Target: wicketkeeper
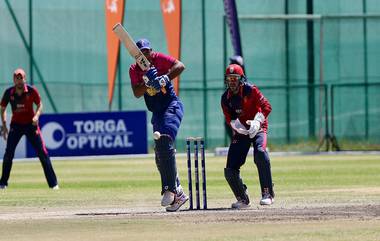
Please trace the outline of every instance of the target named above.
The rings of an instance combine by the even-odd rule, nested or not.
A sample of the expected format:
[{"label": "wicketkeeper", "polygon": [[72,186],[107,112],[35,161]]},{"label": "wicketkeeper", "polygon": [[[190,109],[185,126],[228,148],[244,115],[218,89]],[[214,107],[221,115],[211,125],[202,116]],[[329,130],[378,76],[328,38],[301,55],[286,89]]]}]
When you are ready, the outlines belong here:
[{"label": "wicketkeeper", "polygon": [[[229,58],[229,64],[236,64],[242,67],[243,71],[244,69],[244,61],[242,57],[243,56],[238,55],[234,55]],[[225,130],[227,134],[230,139],[231,141],[232,139],[232,129],[230,127],[229,123],[225,122],[224,121],[225,129]],[[226,82],[225,83],[226,85]]]},{"label": "wicketkeeper", "polygon": [[[136,98],[143,96],[148,110],[153,113],[151,121],[153,128],[155,143],[155,158],[157,167],[161,177],[162,190],[161,191],[162,198],[161,205],[166,207],[166,211],[176,211],[188,200],[188,196],[184,193],[179,180],[176,165],[174,142],[183,116],[183,104],[176,95],[171,80],[180,75],[185,68],[184,64],[178,60],[165,54],[153,51],[147,39],[141,39],[135,43],[149,61],[153,67],[146,72],[141,69],[137,64],[132,64],[129,71],[132,89]],[[162,87],[166,90],[162,92]]]},{"label": "wicketkeeper", "polygon": [[225,177],[238,202],[232,203],[232,208],[240,209],[250,207],[250,202],[247,189],[240,175],[240,168],[245,163],[248,152],[252,143],[254,148],[254,161],[257,167],[261,189],[261,196],[260,205],[271,205],[274,200],[274,194],[272,180],[270,160],[266,150],[268,122],[267,120],[268,116],[271,111],[271,106],[269,102],[263,95],[256,86],[246,82],[244,72],[241,66],[235,64],[231,64],[226,68],[225,78],[227,89],[222,96],[221,101],[222,109],[227,123],[229,123],[233,131],[233,135],[229,149],[226,166],[224,170]]}]

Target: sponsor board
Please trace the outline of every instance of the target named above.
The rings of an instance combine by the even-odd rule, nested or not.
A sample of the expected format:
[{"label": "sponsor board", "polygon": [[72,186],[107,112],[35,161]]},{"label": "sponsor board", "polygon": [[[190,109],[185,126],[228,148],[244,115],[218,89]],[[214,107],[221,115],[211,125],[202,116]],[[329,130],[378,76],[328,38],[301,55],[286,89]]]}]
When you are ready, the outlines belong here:
[{"label": "sponsor board", "polygon": [[[145,154],[148,152],[147,141],[147,124],[145,111],[131,111],[129,112],[108,112],[86,113],[54,114],[45,114],[40,117],[40,128],[45,144],[50,156],[72,156],[95,155],[132,154]],[[35,151],[29,143],[27,145],[27,157],[31,157],[35,156]]]}]

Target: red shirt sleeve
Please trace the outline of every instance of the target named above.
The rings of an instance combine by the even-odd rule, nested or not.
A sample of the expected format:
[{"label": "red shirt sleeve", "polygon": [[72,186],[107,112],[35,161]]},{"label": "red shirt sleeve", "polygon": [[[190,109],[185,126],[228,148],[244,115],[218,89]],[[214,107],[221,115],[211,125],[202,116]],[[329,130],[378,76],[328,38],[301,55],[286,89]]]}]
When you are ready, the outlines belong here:
[{"label": "red shirt sleeve", "polygon": [[[168,55],[158,52],[153,52],[152,57],[151,64],[157,69],[159,77],[161,75],[167,74],[171,68],[175,63],[177,60],[174,58]],[[144,83],[143,76],[146,73],[140,69],[137,64],[133,64],[130,66],[129,73],[132,87],[139,84]]]},{"label": "red shirt sleeve", "polygon": [[270,102],[269,102],[256,86],[254,86],[252,90],[254,98],[255,99],[254,102],[257,103],[258,107],[258,112],[262,112],[266,119],[268,117],[272,109]]},{"label": "red shirt sleeve", "polygon": [[41,103],[41,99],[40,95],[38,91],[35,87],[33,87],[33,92],[32,94],[33,98],[33,102],[37,105],[39,105]]},{"label": "red shirt sleeve", "polygon": [[227,107],[226,105],[225,107],[225,105],[222,101],[221,105],[223,112],[223,113],[225,117],[226,122],[229,126],[231,121],[231,116]]},{"label": "red shirt sleeve", "polygon": [[1,106],[5,108],[9,102],[10,97],[10,93],[8,92],[11,92],[7,89],[4,93],[2,98],[1,101]]},{"label": "red shirt sleeve", "polygon": [[157,69],[159,77],[161,75],[167,74],[171,68],[175,63],[177,60],[171,56],[158,52],[154,52],[152,58],[152,65],[154,65]]},{"label": "red shirt sleeve", "polygon": [[136,64],[132,64],[129,70],[130,79],[131,81],[131,85],[134,86],[139,84],[143,82],[145,81],[142,79],[143,71],[138,69]]}]

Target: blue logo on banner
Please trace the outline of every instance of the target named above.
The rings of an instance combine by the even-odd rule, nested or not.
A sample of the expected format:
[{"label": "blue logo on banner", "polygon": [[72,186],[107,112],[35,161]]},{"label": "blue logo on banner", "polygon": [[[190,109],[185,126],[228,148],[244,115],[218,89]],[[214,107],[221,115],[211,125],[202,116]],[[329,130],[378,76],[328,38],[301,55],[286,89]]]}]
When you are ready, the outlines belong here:
[{"label": "blue logo on banner", "polygon": [[[131,111],[129,112],[110,112],[88,113],[58,114],[45,114],[40,117],[40,127],[42,136],[50,156],[71,156],[94,155],[131,154],[144,154],[148,152],[147,139],[146,111]],[[27,149],[27,156],[31,157],[35,156],[35,152],[32,146],[28,142]]]}]

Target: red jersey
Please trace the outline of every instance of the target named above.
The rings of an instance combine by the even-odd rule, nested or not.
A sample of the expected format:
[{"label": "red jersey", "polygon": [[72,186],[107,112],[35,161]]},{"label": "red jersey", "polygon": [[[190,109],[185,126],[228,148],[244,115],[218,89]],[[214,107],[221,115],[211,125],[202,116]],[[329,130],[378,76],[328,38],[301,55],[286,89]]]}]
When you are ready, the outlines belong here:
[{"label": "red jersey", "polygon": [[[144,99],[148,110],[154,113],[159,113],[165,111],[171,102],[178,99],[175,93],[174,88],[171,82],[170,82],[165,85],[166,94],[157,91],[152,87],[148,87],[146,92],[144,94]],[[173,66],[177,60],[170,56],[157,52],[153,52],[151,56],[151,63],[157,70],[157,75],[159,76],[168,74],[169,71]],[[132,64],[129,69],[129,73],[131,81],[131,85],[134,86],[139,84],[144,83],[143,76],[146,73],[136,64]]]},{"label": "red jersey", "polygon": [[37,90],[31,86],[25,84],[24,91],[21,96],[16,93],[16,88],[13,86],[7,89],[4,93],[1,102],[2,107],[6,108],[7,104],[10,103],[12,108],[12,118],[11,122],[19,124],[28,124],[32,123],[32,119],[34,116],[33,102],[34,104],[39,105],[41,101],[40,96]]},{"label": "red jersey", "polygon": [[227,89],[222,96],[221,100],[221,104],[224,115],[227,123],[230,124],[231,120],[239,119],[242,124],[249,130],[249,125],[245,124],[247,120],[253,120],[256,114],[260,112],[265,116],[265,120],[261,126],[264,132],[266,132],[268,127],[268,123],[267,118],[272,109],[269,102],[259,90],[256,86],[247,83],[243,83],[239,88],[239,92],[235,95]]},{"label": "red jersey", "polygon": [[[167,74],[176,61],[176,59],[172,57],[159,52],[153,52],[151,56],[152,58],[150,62],[156,68],[158,73],[156,74],[159,76]],[[142,78],[146,71],[141,70],[141,68],[135,63],[130,66],[130,70],[129,71],[130,75],[131,83],[133,86],[144,82],[143,78]]]}]

